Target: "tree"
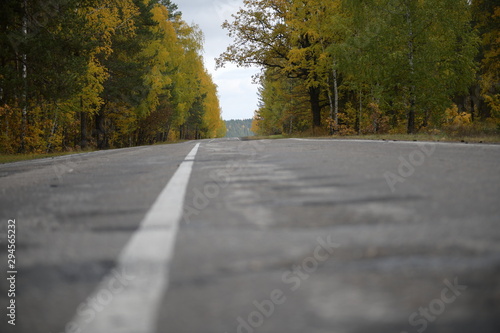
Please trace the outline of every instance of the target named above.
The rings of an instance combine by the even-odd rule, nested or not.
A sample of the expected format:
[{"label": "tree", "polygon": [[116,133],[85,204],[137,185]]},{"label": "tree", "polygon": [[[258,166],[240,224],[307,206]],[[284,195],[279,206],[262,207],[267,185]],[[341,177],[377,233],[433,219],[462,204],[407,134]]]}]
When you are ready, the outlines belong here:
[{"label": "tree", "polygon": [[230,23],[226,21],[223,26],[235,40],[234,44],[228,47],[227,51],[221,55],[217,62],[218,66],[223,67],[226,62],[233,62],[240,66],[250,66],[255,65],[265,68],[273,68],[279,71],[285,77],[303,80],[309,95],[313,127],[321,127],[321,84],[322,68],[320,64],[321,55],[323,51],[321,47],[321,40],[312,30],[308,29],[310,14],[308,1],[251,0],[244,0],[245,8],[240,10],[234,17],[234,21]]},{"label": "tree", "polygon": [[254,134],[250,129],[252,125],[252,119],[246,119],[244,120],[232,120],[226,121],[227,133],[227,137],[233,138],[236,137],[246,137],[253,136]]},{"label": "tree", "polygon": [[225,128],[221,118],[216,86],[204,68],[202,58],[203,36],[199,29],[184,22],[176,4],[168,0],[54,0],[49,2],[38,0],[5,0],[0,15],[0,148],[4,152],[67,150],[89,146],[99,148],[120,147],[179,138],[179,127],[183,125],[197,129],[196,137],[223,136]]},{"label": "tree", "polygon": [[259,108],[256,112],[254,123],[256,134],[263,135],[290,134],[294,132],[301,132],[305,130],[309,127],[310,121],[309,95],[302,82],[295,79],[285,78],[275,69],[266,69],[261,78],[261,86],[259,90],[259,95],[260,99]]},{"label": "tree", "polygon": [[475,0],[472,3],[475,25],[481,35],[480,61],[481,63],[479,82],[482,96],[490,108],[492,116],[496,119],[500,119],[500,86],[499,88],[500,77],[500,4],[495,4],[495,1]]},{"label": "tree", "polygon": [[[378,93],[374,98],[376,103],[398,104],[405,109],[408,133],[415,133],[420,127],[424,127],[433,119],[437,122],[451,104],[451,99],[454,94],[466,91],[474,79],[475,67],[474,58],[477,47],[477,37],[470,24],[471,18],[470,4],[467,0],[414,1],[408,0],[376,0],[358,1],[346,0],[346,6],[354,20],[356,33],[353,40],[366,39],[366,43],[356,45],[365,56],[360,59],[364,63],[358,63],[358,68],[368,63],[372,67],[376,68],[375,72],[370,72],[372,86],[375,81]],[[375,35],[367,38],[361,34],[373,32],[370,28],[374,21],[377,25]],[[358,77],[357,73],[351,73],[352,78]],[[351,64],[346,67],[357,67]],[[355,64],[357,59],[351,59]],[[360,77],[367,77],[361,73]]]},{"label": "tree", "polygon": [[286,69],[293,78],[295,72],[305,79],[305,87],[309,90],[314,126],[321,126],[321,94],[323,90],[327,92],[330,108],[330,121],[332,133],[338,128],[339,97],[339,79],[336,55],[330,51],[333,45],[341,42],[345,38],[342,25],[341,1],[333,1],[326,3],[321,0],[291,0],[291,5],[286,16],[288,25],[291,31],[292,49],[289,54],[289,63]]}]

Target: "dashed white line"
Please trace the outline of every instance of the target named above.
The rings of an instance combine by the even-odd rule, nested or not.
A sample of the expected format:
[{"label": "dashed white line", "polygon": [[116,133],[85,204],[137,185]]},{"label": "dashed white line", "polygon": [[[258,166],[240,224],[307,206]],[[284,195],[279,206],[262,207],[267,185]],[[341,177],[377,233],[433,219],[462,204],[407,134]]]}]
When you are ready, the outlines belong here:
[{"label": "dashed white line", "polygon": [[[172,256],[179,222],[182,217],[184,201],[187,187],[196,155],[200,144],[198,143],[187,156],[160,195],[141,223],[140,228],[134,234],[120,255],[114,273],[104,279],[89,299],[99,299],[100,293],[113,287],[113,293],[107,292],[108,299],[111,294],[111,300],[92,315],[89,311],[80,311],[85,308],[77,309],[77,314],[72,323],[76,325],[78,332],[87,333],[150,333],[155,332],[160,302],[168,286],[169,266]],[[121,289],[117,288],[116,278],[116,272],[125,276],[129,280],[122,282]]]}]

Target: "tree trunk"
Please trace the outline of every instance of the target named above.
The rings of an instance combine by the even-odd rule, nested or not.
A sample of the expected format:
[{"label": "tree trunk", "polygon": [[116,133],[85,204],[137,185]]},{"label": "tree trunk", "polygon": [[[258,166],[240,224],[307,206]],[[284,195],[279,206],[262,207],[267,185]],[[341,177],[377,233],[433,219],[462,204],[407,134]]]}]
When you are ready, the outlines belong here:
[{"label": "tree trunk", "polygon": [[169,138],[169,134],[171,129],[171,125],[169,125],[171,124],[167,125],[165,133],[165,137],[164,141],[167,142]]},{"label": "tree trunk", "polygon": [[86,149],[88,145],[87,134],[87,118],[84,109],[83,97],[81,97],[81,110],[80,114],[81,120],[80,119],[81,125],[81,141],[80,143],[81,149]]},{"label": "tree trunk", "polygon": [[329,121],[330,121],[329,125],[330,135],[336,134],[335,133],[335,127],[332,122],[333,121],[334,123],[335,113],[335,108],[333,99],[330,88],[330,79],[328,76],[327,80],[328,86],[327,92],[328,90],[328,95],[330,110],[330,117]]},{"label": "tree trunk", "polygon": [[109,148],[108,145],[108,140],[106,130],[105,121],[104,106],[96,113],[95,117],[96,127],[96,138],[98,149],[105,149]]},{"label": "tree trunk", "polygon": [[[22,110],[21,133],[21,146],[20,148],[21,152],[26,152],[26,146],[27,124],[28,113],[27,110],[28,106],[27,79],[28,74],[27,61],[27,57],[26,53],[22,53],[22,78],[23,82],[22,103]],[[22,23],[22,34],[25,43],[27,39],[28,29],[28,7],[27,0],[24,0],[23,3],[24,11]]]},{"label": "tree trunk", "polygon": [[310,87],[309,90],[311,109],[313,120],[313,128],[320,127],[321,125],[321,116],[320,95],[320,91],[321,93],[320,87]]},{"label": "tree trunk", "polygon": [[328,87],[328,96],[330,107],[330,121],[334,121],[330,125],[330,135],[335,134],[338,130],[338,122],[339,104],[338,83],[338,79],[337,70],[333,70],[334,97],[333,98],[330,89],[330,78],[327,79]]},{"label": "tree trunk", "polygon": [[332,95],[330,89],[329,78],[328,81],[328,96],[330,108],[330,120],[328,121],[332,122],[329,124],[330,135],[336,134],[335,133],[335,127],[333,124],[332,119],[334,122],[334,119],[335,109]]},{"label": "tree trunk", "polygon": [[335,103],[334,114],[334,131],[337,132],[338,130],[339,120],[339,100],[338,81],[338,74],[337,70],[334,70],[334,99]]},{"label": "tree trunk", "polygon": [[477,119],[481,120],[480,101],[480,87],[477,83],[476,85],[472,86],[469,91],[471,107],[472,120],[474,123]]},{"label": "tree trunk", "polygon": [[414,62],[415,54],[413,24],[411,15],[410,8],[407,8],[407,12],[406,17],[409,28],[408,51],[408,58],[410,70],[410,94],[409,101],[410,105],[408,115],[408,134],[415,134],[416,102],[416,88],[414,83],[415,77],[415,66]]},{"label": "tree trunk", "polygon": [[408,116],[408,134],[415,134],[415,126],[416,128],[415,122],[416,114],[415,110],[416,104],[415,91],[414,93],[415,87],[413,87],[415,86],[411,87],[410,100],[410,106]]},{"label": "tree trunk", "polygon": [[[56,111],[55,113],[53,122],[49,137],[47,146],[46,153],[48,153],[50,152],[52,148],[52,144],[51,142],[57,130],[58,126],[58,112]],[[64,138],[63,140],[63,145],[64,143]]]},{"label": "tree trunk", "polygon": [[361,136],[361,121],[363,104],[362,101],[363,94],[361,89],[360,88],[359,95],[359,108],[356,121],[356,130],[359,136],[360,134]]}]

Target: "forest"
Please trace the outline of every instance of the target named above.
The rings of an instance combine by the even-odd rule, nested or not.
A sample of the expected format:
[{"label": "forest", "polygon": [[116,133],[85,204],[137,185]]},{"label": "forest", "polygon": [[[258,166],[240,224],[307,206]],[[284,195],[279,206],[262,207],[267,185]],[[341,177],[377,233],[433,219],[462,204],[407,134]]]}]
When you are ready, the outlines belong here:
[{"label": "forest", "polygon": [[252,123],[253,119],[247,119],[243,120],[232,120],[226,121],[226,126],[227,130],[226,137],[229,138],[238,138],[245,137],[254,136],[254,134],[251,130]]},{"label": "forest", "polygon": [[183,139],[194,139],[224,137],[226,129],[222,118],[216,86],[211,76],[204,67],[202,55],[204,38],[199,28],[184,21],[177,5],[168,0],[3,0],[0,18],[0,153],[37,153],[134,146]]},{"label": "forest", "polygon": [[304,133],[336,135],[438,133],[442,131],[453,134],[484,133],[499,134],[500,128],[500,3],[491,0],[244,0],[244,7],[223,25],[234,41],[217,60],[220,68],[231,62],[243,67],[258,66],[262,72],[253,79],[260,84],[260,103],[254,119],[253,130],[259,135]]}]

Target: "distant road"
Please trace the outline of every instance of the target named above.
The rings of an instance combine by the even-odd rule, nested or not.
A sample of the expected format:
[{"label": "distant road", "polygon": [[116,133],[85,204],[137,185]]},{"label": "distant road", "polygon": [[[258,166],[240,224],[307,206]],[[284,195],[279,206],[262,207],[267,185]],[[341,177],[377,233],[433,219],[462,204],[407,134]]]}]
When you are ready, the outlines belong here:
[{"label": "distant road", "polygon": [[[132,148],[0,165],[1,263],[4,278],[0,281],[1,332],[32,332],[229,333],[446,332],[500,333],[500,145],[478,145],[372,141],[290,140],[242,141],[238,139],[221,139],[170,145]],[[15,297],[8,296],[11,285],[7,272],[8,220],[16,220],[16,252]],[[15,299],[15,326],[7,324],[10,300]]]}]

